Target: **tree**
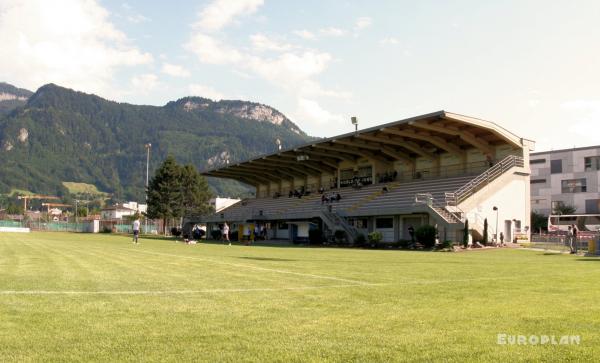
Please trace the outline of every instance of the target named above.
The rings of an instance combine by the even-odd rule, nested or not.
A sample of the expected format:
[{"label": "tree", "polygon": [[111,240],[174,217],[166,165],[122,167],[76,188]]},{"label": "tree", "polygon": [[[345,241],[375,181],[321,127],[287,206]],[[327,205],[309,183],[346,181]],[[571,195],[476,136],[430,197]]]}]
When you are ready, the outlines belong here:
[{"label": "tree", "polygon": [[541,233],[542,231],[547,230],[548,226],[548,217],[542,214],[535,211],[531,211],[530,220],[531,227],[533,232]]},{"label": "tree", "polygon": [[566,215],[575,214],[575,213],[577,209],[575,206],[566,204],[559,202],[560,203],[556,203],[556,205],[553,211],[553,214]]},{"label": "tree", "polygon": [[466,248],[468,246],[469,234],[469,226],[468,219],[466,219],[463,231],[463,246]]},{"label": "tree", "polygon": [[148,200],[147,217],[153,219],[162,219],[163,223],[163,232],[166,234],[167,219],[180,217],[183,213],[181,170],[173,156],[169,155],[157,170],[153,178],[149,181],[148,190]]},{"label": "tree", "polygon": [[197,169],[189,164],[181,168],[181,179],[182,207],[182,216],[187,217],[203,215],[213,211],[213,207],[209,204],[209,200],[212,196],[206,179],[198,173]]},{"label": "tree", "polygon": [[487,245],[488,241],[488,221],[486,217],[484,220],[484,227],[482,241],[483,245]]}]

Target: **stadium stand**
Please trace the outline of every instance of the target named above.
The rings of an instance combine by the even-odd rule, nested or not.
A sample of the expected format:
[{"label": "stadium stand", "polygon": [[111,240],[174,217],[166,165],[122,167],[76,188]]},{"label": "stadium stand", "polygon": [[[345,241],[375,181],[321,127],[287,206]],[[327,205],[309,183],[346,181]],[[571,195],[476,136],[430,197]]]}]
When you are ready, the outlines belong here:
[{"label": "stadium stand", "polygon": [[491,237],[503,232],[507,239],[528,232],[529,207],[529,152],[534,142],[519,137],[493,123],[444,111],[440,111],[326,139],[232,165],[227,165],[203,172],[208,176],[234,179],[254,186],[258,197],[245,199],[216,214],[202,217],[194,223],[206,223],[210,230],[218,229],[225,221],[233,226],[234,230],[251,229],[256,225],[268,227],[270,237],[297,240],[307,239],[309,229],[317,228],[331,232],[342,229],[350,239],[374,231],[384,231],[384,240],[391,241],[409,238],[408,229],[427,224],[436,225],[441,239],[459,240],[466,220],[470,220],[471,232],[475,238],[482,236],[483,220],[489,219]]}]

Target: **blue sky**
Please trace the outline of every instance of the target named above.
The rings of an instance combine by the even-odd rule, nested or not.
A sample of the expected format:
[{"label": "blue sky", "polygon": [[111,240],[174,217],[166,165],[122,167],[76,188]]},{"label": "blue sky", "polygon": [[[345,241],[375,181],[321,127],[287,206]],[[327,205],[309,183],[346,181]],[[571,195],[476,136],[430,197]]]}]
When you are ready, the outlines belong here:
[{"label": "blue sky", "polygon": [[45,83],[52,82],[119,101],[158,105],[188,95],[257,101],[278,108],[311,135],[330,136],[351,130],[350,116],[358,116],[361,128],[442,109],[491,120],[524,137],[536,140],[538,150],[600,144],[600,46],[600,1],[499,1],[306,1],[222,0],[173,2],[85,0],[28,1],[0,0],[0,79],[33,90]]}]

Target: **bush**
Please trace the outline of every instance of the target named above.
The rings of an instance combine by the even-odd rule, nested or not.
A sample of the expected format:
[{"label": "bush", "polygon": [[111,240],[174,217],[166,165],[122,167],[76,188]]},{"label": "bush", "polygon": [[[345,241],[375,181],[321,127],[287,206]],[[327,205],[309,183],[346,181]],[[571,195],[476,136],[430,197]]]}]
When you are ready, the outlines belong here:
[{"label": "bush", "polygon": [[314,245],[319,245],[323,244],[323,234],[322,230],[317,228],[318,229],[313,229],[309,230],[309,244]]},{"label": "bush", "polygon": [[444,240],[446,241],[441,242],[439,246],[437,247],[440,249],[452,249],[453,245],[453,242],[449,240]]},{"label": "bush", "polygon": [[103,226],[102,231],[102,233],[111,233],[112,231],[112,229],[111,228],[107,226]]},{"label": "bush", "polygon": [[368,246],[372,248],[376,248],[381,242],[383,238],[383,237],[381,233],[382,232],[376,231],[368,234]]},{"label": "bush", "polygon": [[361,233],[360,232],[354,240],[354,245],[358,247],[363,247],[366,243],[366,237]]},{"label": "bush", "polygon": [[418,228],[415,233],[417,241],[422,244],[426,248],[431,248],[435,246],[435,242],[437,231],[435,227],[430,225],[425,225]]},{"label": "bush", "polygon": [[221,231],[219,230],[212,230],[211,232],[211,236],[213,240],[220,240],[222,236]]},{"label": "bush", "polygon": [[182,231],[176,227],[172,227],[170,230],[171,234],[172,235],[176,237],[179,237],[182,233]]},{"label": "bush", "polygon": [[344,244],[347,240],[346,232],[342,230],[336,230],[334,233],[334,237],[337,243],[340,244]]}]

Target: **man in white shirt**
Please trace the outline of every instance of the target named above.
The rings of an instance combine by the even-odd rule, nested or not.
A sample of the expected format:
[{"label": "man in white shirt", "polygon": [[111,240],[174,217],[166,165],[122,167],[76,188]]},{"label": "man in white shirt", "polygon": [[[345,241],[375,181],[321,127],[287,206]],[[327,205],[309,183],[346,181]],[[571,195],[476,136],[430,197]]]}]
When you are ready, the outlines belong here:
[{"label": "man in white shirt", "polygon": [[223,225],[222,235],[222,239],[225,241],[229,242],[229,245],[231,245],[231,243],[229,239],[229,227],[227,223],[225,222]]},{"label": "man in white shirt", "polygon": [[140,230],[140,222],[139,218],[136,218],[133,223],[133,243],[138,244],[138,238]]}]

